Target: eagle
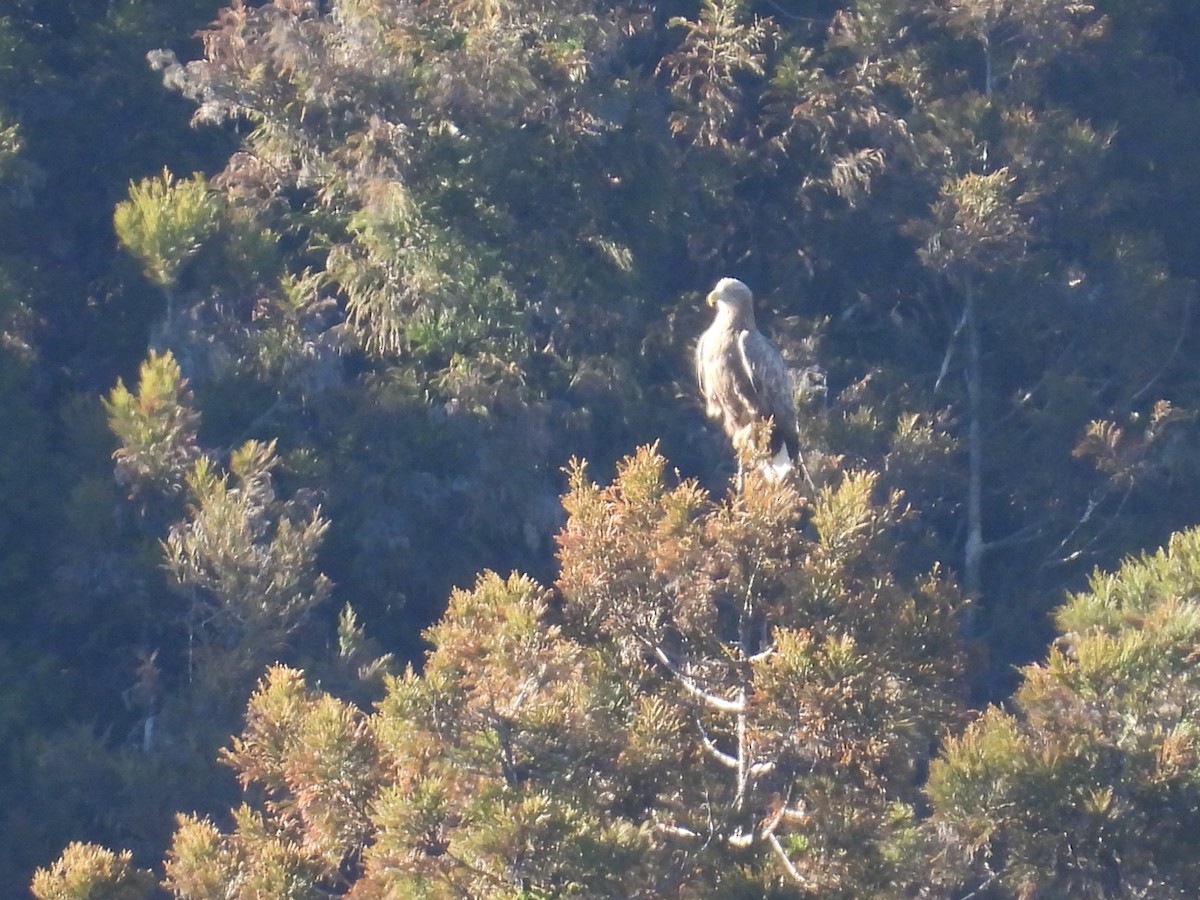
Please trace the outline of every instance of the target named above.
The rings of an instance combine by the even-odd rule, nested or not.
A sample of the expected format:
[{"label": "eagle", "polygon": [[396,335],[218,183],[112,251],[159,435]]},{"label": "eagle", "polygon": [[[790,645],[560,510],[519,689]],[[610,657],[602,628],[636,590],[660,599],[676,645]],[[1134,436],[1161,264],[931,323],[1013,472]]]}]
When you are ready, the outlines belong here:
[{"label": "eagle", "polygon": [[753,310],[753,296],[747,285],[737,279],[728,277],[720,279],[707,296],[707,304],[717,310],[713,322],[699,338],[695,355],[696,376],[708,416],[719,422],[739,454],[747,449],[755,423],[770,421],[769,458],[761,461],[761,470],[773,480],[781,480],[796,463],[803,471],[790,373],[779,351],[756,327]]}]

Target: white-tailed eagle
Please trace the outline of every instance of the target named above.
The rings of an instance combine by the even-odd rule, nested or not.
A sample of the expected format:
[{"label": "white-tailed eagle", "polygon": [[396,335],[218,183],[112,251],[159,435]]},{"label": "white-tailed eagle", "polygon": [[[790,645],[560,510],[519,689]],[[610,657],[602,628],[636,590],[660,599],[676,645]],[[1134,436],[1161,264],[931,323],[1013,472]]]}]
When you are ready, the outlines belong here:
[{"label": "white-tailed eagle", "polygon": [[779,351],[755,326],[752,291],[742,282],[733,278],[722,278],[707,296],[707,303],[716,309],[715,319],[699,340],[695,355],[696,373],[707,414],[719,423],[740,455],[749,443],[752,426],[757,422],[772,420],[769,445],[770,460],[763,460],[763,472],[776,479],[783,477],[800,459],[800,449],[790,373]]}]

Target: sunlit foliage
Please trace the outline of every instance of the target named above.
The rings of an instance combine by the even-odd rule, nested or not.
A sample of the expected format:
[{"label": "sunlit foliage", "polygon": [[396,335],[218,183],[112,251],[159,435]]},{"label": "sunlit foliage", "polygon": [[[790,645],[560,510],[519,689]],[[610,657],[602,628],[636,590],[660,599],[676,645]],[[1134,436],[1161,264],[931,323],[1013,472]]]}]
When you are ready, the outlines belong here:
[{"label": "sunlit foliage", "polygon": [[130,497],[153,503],[178,496],[185,490],[187,474],[199,452],[196,441],[199,416],[194,407],[191,392],[173,355],[169,351],[160,355],[152,352],[140,367],[136,393],[130,391],[120,380],[104,402],[110,428],[121,444],[114,454],[116,479],[128,490]]},{"label": "sunlit foliage", "polygon": [[995,885],[1001,896],[1186,898],[1200,890],[1200,872],[1193,849],[1200,818],[1200,780],[1195,719],[1200,696],[1194,672],[1200,625],[1196,601],[1200,554],[1200,531],[1177,533],[1162,551],[1127,561],[1117,573],[1094,573],[1088,591],[1072,595],[1056,616],[1062,635],[1043,665],[1027,667],[1011,713],[994,707],[949,745],[931,769],[928,792],[934,808],[932,824],[946,849],[940,869],[949,883]]},{"label": "sunlit foliage", "polygon": [[138,869],[132,865],[132,854],[127,851],[118,854],[103,848],[87,844],[71,843],[54,864],[35,873],[31,887],[33,896],[39,900],[145,900],[153,895],[155,880],[149,871]]},{"label": "sunlit foliage", "polygon": [[[166,879],[180,896],[479,895],[871,896],[1186,892],[1192,875],[1174,823],[1158,833],[1122,790],[1053,766],[1064,757],[1104,767],[1131,722],[1056,693],[1096,659],[1139,700],[1146,654],[1136,617],[1110,628],[1117,663],[1070,634],[1013,705],[960,733],[961,635],[971,638],[975,697],[1001,698],[1053,635],[1046,611],[1091,568],[1161,541],[1200,509],[1195,304],[1200,214],[1200,61],[1187,38],[1200,24],[1189,0],[876,0],[799,4],[767,0],[264,0],[18,0],[0,14],[0,581],[1,724],[19,736],[0,779],[2,822],[42,864],[74,837],[134,849],[138,866],[155,864],[175,809],[184,809]],[[749,482],[724,495],[735,460],[701,419],[687,359],[703,320],[702,293],[720,275],[743,276],[761,298],[760,319],[792,365],[813,486],[799,492]],[[944,735],[983,772],[965,825],[950,802],[926,829],[925,764]],[[210,764],[269,665],[228,761],[244,783],[246,806],[228,815],[232,776]],[[1169,722],[1137,745],[1186,770],[1191,738]],[[390,655],[418,664],[430,621],[427,665],[383,683]],[[1043,763],[1052,776],[1028,796],[1003,792]],[[104,869],[105,858],[74,849],[68,863]],[[1192,664],[1178,647],[1155,681]],[[1185,807],[1190,787],[1154,766]],[[1059,742],[1048,709],[1076,730]],[[961,616],[956,580],[974,600]]]},{"label": "sunlit foliage", "polygon": [[118,239],[142,264],[148,277],[168,291],[175,285],[181,267],[199,251],[216,226],[218,201],[199,172],[188,180],[178,181],[165,169],[159,177],[146,179],[130,186],[129,199],[117,204],[114,214],[114,226]]},{"label": "sunlit foliage", "polygon": [[307,508],[303,500],[282,501],[276,497],[271,471],[278,464],[274,445],[251,441],[232,451],[228,474],[219,471],[207,456],[199,457],[186,477],[191,503],[185,520],[172,527],[162,546],[172,587],[186,602],[189,677],[203,680],[198,697],[201,707],[207,702],[227,703],[237,689],[288,646],[288,637],[303,624],[313,608],[327,598],[332,584],[316,568],[316,554],[327,526],[318,508]]},{"label": "sunlit foliage", "polygon": [[386,697],[369,717],[309,686],[299,671],[272,669],[251,701],[246,728],[226,756],[244,784],[266,791],[262,809],[243,808],[230,835],[201,820],[183,819],[168,863],[168,882],[182,898],[210,897],[247,878],[266,878],[287,896],[309,896],[298,885],[352,886],[353,896],[508,896],[516,892],[598,896],[711,896],[714,892],[800,888],[827,897],[884,896],[919,877],[904,842],[915,826],[918,769],[941,731],[960,718],[960,658],[954,631],[955,591],[935,575],[904,584],[889,577],[885,565],[899,498],[876,501],[872,476],[852,475],[807,505],[794,490],[750,476],[746,489],[716,503],[693,483],[670,484],[664,458],[646,447],[623,462],[612,486],[592,485],[577,465],[565,503],[570,517],[560,536],[561,577],[553,592],[526,577],[482,574],[472,589],[455,591],[444,618],[426,633],[433,647],[422,670],[389,680]]}]

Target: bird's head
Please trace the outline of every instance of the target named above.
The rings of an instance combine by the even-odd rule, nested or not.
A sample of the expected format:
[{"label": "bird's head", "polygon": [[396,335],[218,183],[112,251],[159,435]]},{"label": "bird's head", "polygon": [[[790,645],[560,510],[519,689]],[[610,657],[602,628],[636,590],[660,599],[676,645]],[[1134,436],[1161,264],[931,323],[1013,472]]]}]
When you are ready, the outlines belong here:
[{"label": "bird's head", "polygon": [[738,279],[726,277],[719,280],[706,297],[707,305],[714,307],[727,307],[737,311],[750,310],[753,298],[750,289]]}]

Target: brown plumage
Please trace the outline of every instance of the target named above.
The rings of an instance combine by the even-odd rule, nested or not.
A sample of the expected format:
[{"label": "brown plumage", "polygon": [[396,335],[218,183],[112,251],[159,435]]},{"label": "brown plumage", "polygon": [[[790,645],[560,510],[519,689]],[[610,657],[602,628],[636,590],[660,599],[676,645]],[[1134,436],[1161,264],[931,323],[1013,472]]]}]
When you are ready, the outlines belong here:
[{"label": "brown plumage", "polygon": [[769,445],[771,470],[780,476],[801,458],[790,374],[779,351],[755,326],[751,291],[743,282],[732,278],[722,278],[707,296],[707,304],[716,308],[715,320],[700,337],[695,354],[696,374],[708,415],[719,423],[738,451],[748,443],[752,424],[769,419],[773,421]]}]

